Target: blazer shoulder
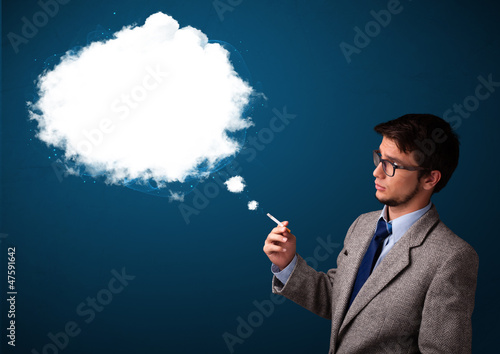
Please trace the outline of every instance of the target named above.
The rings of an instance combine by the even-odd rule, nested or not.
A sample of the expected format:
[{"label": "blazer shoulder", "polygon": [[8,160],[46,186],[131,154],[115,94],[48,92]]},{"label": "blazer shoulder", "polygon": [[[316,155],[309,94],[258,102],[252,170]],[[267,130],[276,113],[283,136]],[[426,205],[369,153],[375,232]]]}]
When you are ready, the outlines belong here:
[{"label": "blazer shoulder", "polygon": [[376,218],[381,215],[382,211],[382,209],[381,209],[369,212],[367,212],[362,214],[357,218],[363,220],[368,218],[368,219],[372,220],[370,219]]},{"label": "blazer shoulder", "polygon": [[434,246],[433,248],[440,249],[449,254],[451,252],[463,252],[464,254],[468,254],[475,258],[478,257],[477,253],[473,247],[467,242],[456,234],[449,228],[446,226],[442,220],[439,220],[435,227],[432,229],[427,238],[427,243]]},{"label": "blazer shoulder", "polygon": [[366,224],[370,224],[370,225],[377,221],[380,216],[382,212],[382,209],[374,211],[373,211],[361,214],[358,217],[354,222],[353,225],[358,224],[360,225],[358,226],[365,226]]}]

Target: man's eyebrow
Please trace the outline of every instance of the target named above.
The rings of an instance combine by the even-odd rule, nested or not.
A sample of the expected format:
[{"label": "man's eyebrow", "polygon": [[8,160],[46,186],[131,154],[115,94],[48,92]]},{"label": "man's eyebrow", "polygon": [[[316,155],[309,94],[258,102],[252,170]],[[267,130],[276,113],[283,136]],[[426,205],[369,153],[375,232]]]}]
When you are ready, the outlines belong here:
[{"label": "man's eyebrow", "polygon": [[406,165],[406,163],[405,163],[399,159],[394,157],[388,156],[387,155],[387,159],[400,165]]},{"label": "man's eyebrow", "polygon": [[[396,163],[403,166],[407,164],[406,163],[397,158],[386,155],[386,159]],[[379,148],[378,152],[380,152],[382,154],[381,150]]]}]

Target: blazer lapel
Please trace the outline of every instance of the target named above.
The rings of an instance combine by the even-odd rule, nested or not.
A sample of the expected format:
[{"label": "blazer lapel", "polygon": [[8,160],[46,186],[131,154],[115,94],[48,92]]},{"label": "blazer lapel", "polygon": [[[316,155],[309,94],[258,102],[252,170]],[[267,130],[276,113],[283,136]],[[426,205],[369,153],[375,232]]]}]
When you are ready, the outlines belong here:
[{"label": "blazer lapel", "polygon": [[373,272],[367,280],[359,292],[348,311],[340,329],[340,332],[348,325],[369,302],[395,277],[409,264],[409,255],[408,238],[402,237],[391,250],[377,268]]},{"label": "blazer lapel", "polygon": [[349,239],[346,243],[344,253],[347,257],[342,265],[343,269],[338,283],[339,293],[335,310],[332,316],[332,322],[333,342],[335,343],[342,323],[347,310],[352,289],[354,285],[357,274],[359,268],[365,253],[370,243],[375,231],[377,221],[380,216],[380,211],[369,213],[363,223],[358,225]]},{"label": "blazer lapel", "polygon": [[[373,298],[393,279],[410,264],[410,249],[421,244],[430,230],[439,220],[439,216],[434,206],[418,220],[410,228],[393,247],[383,260],[366,281],[347,312],[338,333],[340,334],[346,327]],[[345,311],[355,279],[362,259],[375,230],[374,229],[376,220],[366,220],[373,224],[371,234],[367,240],[366,230],[362,238],[363,247],[359,247],[360,251],[356,252],[356,261],[352,263],[345,281],[341,286],[346,286],[342,290],[341,300]]]}]

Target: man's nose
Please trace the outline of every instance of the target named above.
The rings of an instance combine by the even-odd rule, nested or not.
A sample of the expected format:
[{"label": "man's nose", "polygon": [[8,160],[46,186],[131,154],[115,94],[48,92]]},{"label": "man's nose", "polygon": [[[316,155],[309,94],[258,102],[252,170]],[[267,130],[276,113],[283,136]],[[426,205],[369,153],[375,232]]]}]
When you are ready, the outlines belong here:
[{"label": "man's nose", "polygon": [[373,176],[377,178],[385,178],[386,175],[382,167],[382,163],[379,163],[375,168],[373,172]]}]

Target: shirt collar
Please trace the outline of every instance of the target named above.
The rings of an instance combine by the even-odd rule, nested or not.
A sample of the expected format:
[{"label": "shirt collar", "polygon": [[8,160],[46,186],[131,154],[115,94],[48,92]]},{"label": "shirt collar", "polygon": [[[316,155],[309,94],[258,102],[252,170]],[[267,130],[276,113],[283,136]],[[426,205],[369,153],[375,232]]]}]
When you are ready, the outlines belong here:
[{"label": "shirt collar", "polygon": [[[428,211],[432,206],[432,202],[429,202],[429,204],[423,208],[413,212],[404,215],[388,222],[389,231],[393,231],[391,236],[396,240],[394,242],[398,241],[414,223]],[[387,222],[387,215],[388,211],[387,206],[385,204],[380,216],[382,218]]]}]

